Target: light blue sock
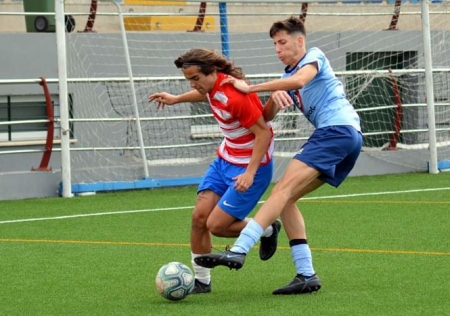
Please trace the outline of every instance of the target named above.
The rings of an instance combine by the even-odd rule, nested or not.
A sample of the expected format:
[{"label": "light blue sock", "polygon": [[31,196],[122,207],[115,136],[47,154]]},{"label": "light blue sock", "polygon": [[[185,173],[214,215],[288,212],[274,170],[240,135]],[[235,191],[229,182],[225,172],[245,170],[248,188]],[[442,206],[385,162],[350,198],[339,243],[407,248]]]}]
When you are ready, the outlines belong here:
[{"label": "light blue sock", "polygon": [[250,250],[257,242],[260,238],[264,232],[261,226],[255,221],[252,218],[247,224],[245,228],[241,231],[240,235],[234,244],[230,251],[238,253],[243,253],[247,254]]},{"label": "light blue sock", "polygon": [[297,273],[306,276],[311,276],[315,274],[315,272],[312,263],[312,257],[310,249],[308,244],[299,244],[291,247],[291,252],[293,261],[296,267]]}]

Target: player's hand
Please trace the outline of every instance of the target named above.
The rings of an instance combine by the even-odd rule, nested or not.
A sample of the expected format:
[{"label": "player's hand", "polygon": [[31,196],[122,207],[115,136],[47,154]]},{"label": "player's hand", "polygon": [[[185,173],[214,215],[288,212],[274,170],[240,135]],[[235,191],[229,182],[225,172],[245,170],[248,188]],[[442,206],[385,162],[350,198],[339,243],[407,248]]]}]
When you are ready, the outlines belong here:
[{"label": "player's hand", "polygon": [[157,109],[164,109],[165,105],[172,105],[176,103],[176,96],[165,92],[161,92],[159,93],[155,93],[149,96],[148,98],[148,102],[153,102],[153,101],[157,102]]},{"label": "player's hand", "polygon": [[231,77],[228,77],[220,82],[220,86],[222,86],[225,84],[232,84],[235,88],[243,93],[250,93],[250,87],[247,82],[243,80],[239,80]]},{"label": "player's hand", "polygon": [[254,180],[254,176],[253,176],[246,172],[246,173],[241,174],[233,178],[233,180],[235,180],[234,188],[239,192],[244,192],[252,185]]},{"label": "player's hand", "polygon": [[282,90],[277,90],[279,91],[274,91],[271,95],[271,97],[274,102],[280,110],[283,110],[288,107],[293,105],[294,103],[292,99],[288,93],[286,91]]}]

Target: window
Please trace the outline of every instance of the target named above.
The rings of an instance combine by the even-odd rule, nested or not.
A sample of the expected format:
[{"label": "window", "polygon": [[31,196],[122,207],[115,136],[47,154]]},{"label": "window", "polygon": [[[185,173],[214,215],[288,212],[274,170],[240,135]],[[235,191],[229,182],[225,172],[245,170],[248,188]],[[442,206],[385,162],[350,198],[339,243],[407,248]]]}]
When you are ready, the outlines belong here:
[{"label": "window", "polygon": [[[0,123],[0,142],[4,145],[9,145],[20,144],[24,142],[32,142],[32,144],[37,144],[41,141],[45,141],[47,136],[47,122],[32,122],[47,119],[47,114],[45,98],[43,95],[17,95],[15,96],[0,96]],[[54,139],[60,139],[60,129],[59,124],[55,124],[55,130]],[[53,109],[55,118],[59,117],[59,106],[54,105]],[[24,123],[16,124],[3,124],[6,122],[17,122],[21,121]],[[53,98],[57,98],[55,95]],[[28,124],[26,121],[30,121]]]}]

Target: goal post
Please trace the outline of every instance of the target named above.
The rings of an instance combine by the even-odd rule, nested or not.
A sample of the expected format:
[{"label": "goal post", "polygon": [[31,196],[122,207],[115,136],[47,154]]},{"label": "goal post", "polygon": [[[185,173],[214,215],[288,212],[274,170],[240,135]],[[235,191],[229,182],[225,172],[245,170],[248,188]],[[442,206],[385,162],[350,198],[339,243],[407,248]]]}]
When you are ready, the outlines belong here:
[{"label": "goal post", "polygon": [[[93,30],[68,33],[58,31],[64,29],[64,13],[78,19],[76,25],[84,25],[90,14],[91,0],[57,0],[56,12],[62,129],[67,132],[62,147],[62,195],[66,197],[74,193],[195,184],[199,182],[208,165],[215,156],[222,137],[206,103],[189,104],[185,103],[159,110],[147,101],[149,94],[160,91],[178,94],[191,90],[190,85],[172,63],[180,54],[193,47],[204,47],[218,50],[242,68],[251,84],[279,78],[284,68],[276,56],[268,31],[273,22],[294,15],[304,18],[307,31],[307,48],[317,46],[325,52],[336,74],[342,81],[349,99],[361,116],[364,138],[364,155],[408,171],[426,171],[433,173],[449,168],[450,146],[450,2],[423,2],[418,0],[403,2],[400,13],[397,1],[362,1],[358,2],[237,0],[203,2],[151,0],[98,1]],[[312,133],[313,128],[300,113],[290,109],[281,113],[274,119],[276,180],[294,154]],[[393,12],[397,12],[395,28],[390,27]],[[260,96],[264,103],[270,94],[263,92]]]},{"label": "goal post", "polygon": [[422,1],[422,19],[423,41],[424,50],[425,68],[425,78],[426,98],[428,118],[429,152],[430,152],[429,167],[429,173],[438,173],[437,148],[435,112],[433,79],[432,64],[431,41],[431,31],[428,1]]},{"label": "goal post", "polygon": [[73,196],[72,187],[70,145],[70,126],[69,119],[70,115],[69,110],[68,89],[67,62],[65,30],[65,18],[64,1],[60,0],[55,0],[55,18],[56,36],[57,48],[59,92],[60,105],[61,147],[61,169],[62,187],[60,190],[60,195],[67,198]]}]

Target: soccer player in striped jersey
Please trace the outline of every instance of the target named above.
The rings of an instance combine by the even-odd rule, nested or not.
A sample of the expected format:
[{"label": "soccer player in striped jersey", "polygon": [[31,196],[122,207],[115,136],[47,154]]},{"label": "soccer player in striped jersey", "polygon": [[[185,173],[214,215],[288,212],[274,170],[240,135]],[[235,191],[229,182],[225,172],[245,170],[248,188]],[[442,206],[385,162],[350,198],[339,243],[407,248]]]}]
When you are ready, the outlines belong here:
[{"label": "soccer player in striped jersey", "polygon": [[[188,51],[175,60],[175,66],[181,70],[193,89],[181,95],[174,95],[164,92],[155,93],[149,96],[149,102],[156,101],[158,108],[184,102],[209,102],[211,111],[225,137],[217,150],[217,158],[211,163],[197,191],[197,198],[192,216],[191,235],[191,246],[192,262],[196,280],[192,294],[211,292],[211,280],[210,269],[199,266],[194,261],[198,256],[210,253],[212,248],[211,233],[220,237],[237,237],[249,220],[247,216],[253,209],[271,182],[273,171],[272,155],[274,148],[272,127],[263,118],[263,107],[256,93],[243,94],[231,85],[221,86],[220,82],[227,78],[244,79],[243,71],[221,55],[212,50],[197,48]],[[282,223],[275,218],[262,235],[260,249],[260,259],[269,260],[276,251],[278,233]]]},{"label": "soccer player in striped jersey", "polygon": [[335,75],[328,60],[322,51],[317,48],[305,49],[306,33],[304,25],[299,18],[292,17],[287,20],[276,22],[272,25],[269,33],[274,43],[276,53],[282,63],[286,65],[285,72],[280,79],[249,86],[246,82],[232,78],[225,79],[221,84],[226,85],[231,84],[244,93],[250,93],[266,91],[274,91],[264,108],[264,116],[267,121],[273,120],[278,111],[290,106],[296,106],[316,129],[308,140],[294,156],[280,181],[276,184],[267,200],[241,233],[233,246],[229,251],[197,257],[196,262],[203,266],[212,268],[218,265],[239,269],[244,265],[246,255],[273,220],[280,216],[287,234],[293,260],[297,274],[290,283],[273,291],[273,295],[286,294],[300,294],[318,291],[322,286],[313,266],[311,252],[307,242],[304,220],[296,204],[297,200],[317,189],[325,183],[338,187],[350,173],[361,151],[362,139],[359,116],[347,99],[342,84]]}]

